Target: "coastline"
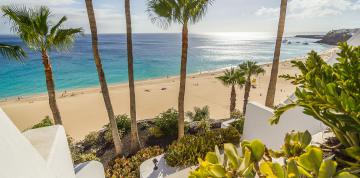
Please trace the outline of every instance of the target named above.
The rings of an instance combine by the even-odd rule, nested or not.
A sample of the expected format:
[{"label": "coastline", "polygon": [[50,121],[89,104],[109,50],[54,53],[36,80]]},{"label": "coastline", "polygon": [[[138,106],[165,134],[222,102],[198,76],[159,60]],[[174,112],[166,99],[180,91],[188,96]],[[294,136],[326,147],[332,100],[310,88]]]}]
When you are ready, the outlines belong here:
[{"label": "coastline", "polygon": [[[68,134],[78,140],[91,131],[98,130],[108,122],[102,98],[99,87],[92,87],[67,90],[67,92],[57,92],[57,97],[60,111],[64,121],[64,126]],[[187,86],[185,106],[187,112],[195,106],[199,106],[210,105],[211,118],[217,119],[221,119],[225,118],[229,115],[228,110],[230,90],[214,78],[221,74],[226,68],[197,73],[189,74],[187,80]],[[177,104],[178,84],[179,76],[170,76],[166,77],[136,81],[137,112],[138,120],[151,118],[171,107],[176,108]],[[46,93],[24,96],[20,101],[16,97],[10,98],[6,101],[0,101],[0,105],[21,131],[43,119],[47,115],[51,116]],[[109,87],[115,114],[120,114],[129,113],[128,83],[117,83],[115,84],[110,84]],[[265,102],[266,93],[271,67],[271,63],[263,63],[262,65],[266,71],[266,75],[257,77],[256,88],[251,91],[250,101],[261,103]],[[278,88],[276,95],[276,105],[280,103],[293,93],[295,87],[283,79],[279,79]],[[296,74],[298,71],[292,68],[289,61],[306,59],[303,56],[281,61],[280,66],[280,74]],[[243,89],[237,88],[237,108],[241,109],[242,105]],[[321,53],[325,60],[336,51],[332,48]]]}]

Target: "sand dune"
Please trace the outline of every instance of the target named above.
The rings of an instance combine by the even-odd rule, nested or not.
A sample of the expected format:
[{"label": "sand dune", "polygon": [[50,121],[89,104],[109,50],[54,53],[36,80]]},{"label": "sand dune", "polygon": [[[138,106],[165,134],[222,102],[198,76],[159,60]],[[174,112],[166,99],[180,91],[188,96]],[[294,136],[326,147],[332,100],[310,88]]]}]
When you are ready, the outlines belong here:
[{"label": "sand dune", "polygon": [[[64,126],[68,134],[77,139],[82,139],[88,132],[100,129],[108,120],[101,93],[99,88],[86,88],[88,89],[73,90],[62,93],[58,92],[58,103],[60,111],[62,115]],[[195,106],[201,106],[208,105],[210,108],[211,118],[219,119],[228,117],[229,113],[229,107],[230,89],[222,85],[215,77],[221,74],[221,71],[214,71],[206,73],[190,75],[187,80],[185,107],[187,111],[192,109]],[[177,108],[177,100],[179,80],[178,77],[165,78],[141,81],[136,82],[136,94],[137,114],[138,120],[154,117],[164,110],[172,107]],[[47,115],[51,116],[51,114],[46,95],[43,94],[24,98],[19,100],[15,99],[0,102],[0,105],[21,131],[36,123],[42,119]],[[127,84],[110,85],[110,92],[113,105],[116,114],[129,113],[129,92]],[[251,89],[250,100],[260,103],[264,103],[270,74],[271,64],[264,64],[266,75],[261,75],[256,78],[256,88]],[[283,79],[279,79],[277,84],[276,103],[277,104],[284,100],[294,91],[295,87]],[[281,62],[280,69],[280,74],[294,74],[299,72],[296,69],[292,68],[290,62]],[[237,88],[237,109],[242,108],[244,90]],[[332,49],[323,53],[324,58],[328,58],[335,51]],[[303,60],[303,57],[297,60]]]}]

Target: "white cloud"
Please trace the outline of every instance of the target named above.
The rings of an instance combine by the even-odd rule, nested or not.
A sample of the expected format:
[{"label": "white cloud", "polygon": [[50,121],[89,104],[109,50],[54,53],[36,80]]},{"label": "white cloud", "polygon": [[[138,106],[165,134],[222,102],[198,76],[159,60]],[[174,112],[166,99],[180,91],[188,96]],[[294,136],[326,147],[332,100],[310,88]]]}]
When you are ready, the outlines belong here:
[{"label": "white cloud", "polygon": [[30,5],[36,5],[34,6],[43,5],[51,6],[64,5],[68,5],[76,3],[76,1],[74,0],[30,0],[15,0],[17,1],[11,0],[1,0],[0,3],[0,5],[9,5],[13,4]]},{"label": "white cloud", "polygon": [[271,8],[261,7],[261,8],[257,10],[255,14],[259,16],[264,16],[278,14],[279,12],[279,8]]},{"label": "white cloud", "polygon": [[[351,0],[293,0],[288,2],[288,18],[304,18],[321,17],[326,16],[339,15],[346,11],[360,9],[360,0],[355,1]],[[262,7],[254,13],[259,16],[265,16],[273,14],[279,11],[279,8]]]}]

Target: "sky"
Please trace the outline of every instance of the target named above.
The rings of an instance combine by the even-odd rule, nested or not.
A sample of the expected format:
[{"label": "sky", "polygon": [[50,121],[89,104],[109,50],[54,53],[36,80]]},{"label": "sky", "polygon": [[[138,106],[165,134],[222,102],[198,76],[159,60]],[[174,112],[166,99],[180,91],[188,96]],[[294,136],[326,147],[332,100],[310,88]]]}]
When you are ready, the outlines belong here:
[{"label": "sky", "polygon": [[[234,32],[265,32],[276,33],[279,13],[280,0],[216,0],[208,10],[206,15],[201,22],[190,26],[190,33]],[[315,32],[326,32],[333,29],[348,28],[355,28],[360,27],[360,0],[289,0],[288,5],[288,10],[285,29],[286,33]],[[68,17],[66,27],[83,27],[86,33],[90,33],[84,0],[0,0],[0,5],[7,5],[18,4],[32,6],[46,5],[52,10],[53,14],[52,20],[56,20],[65,15]],[[97,20],[99,33],[125,33],[124,0],[93,0],[95,12]],[[181,27],[175,24],[167,29],[163,29],[151,22],[146,11],[146,0],[131,0],[131,5],[133,29],[133,33],[177,33],[181,31]],[[11,33],[9,29],[8,22],[5,18],[1,17],[0,22],[0,34],[7,34]]]}]

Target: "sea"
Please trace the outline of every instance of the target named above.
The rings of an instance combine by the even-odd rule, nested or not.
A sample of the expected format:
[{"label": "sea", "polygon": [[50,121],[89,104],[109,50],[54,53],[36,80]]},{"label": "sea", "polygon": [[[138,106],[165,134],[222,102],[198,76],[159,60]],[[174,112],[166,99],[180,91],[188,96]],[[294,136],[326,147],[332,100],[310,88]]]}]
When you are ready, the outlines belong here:
[{"label": "sea", "polygon": [[[235,66],[246,60],[253,60],[259,63],[268,63],[272,61],[275,44],[275,36],[269,33],[245,32],[239,33],[216,33],[194,34],[189,34],[188,73],[197,73]],[[135,80],[142,80],[179,75],[180,69],[181,41],[181,34],[169,33],[156,34],[155,32],[150,34],[133,34],[134,66]],[[38,94],[46,92],[45,78],[40,53],[32,51],[26,48],[17,36],[0,35],[0,42],[3,43],[20,45],[24,47],[29,56],[21,62],[6,59],[0,55],[0,99],[5,99],[11,97]],[[93,58],[90,35],[85,35],[77,38],[73,46],[69,51],[59,52],[53,50],[48,53],[52,63],[55,81],[56,90],[60,91],[90,87],[95,87],[99,85],[97,74]],[[128,81],[127,75],[126,39],[124,34],[99,34],[99,41],[100,54],[107,80],[109,84],[124,83]],[[286,37],[287,42],[282,44],[281,56],[281,60],[303,56],[312,50],[320,52],[331,47],[323,44],[316,43],[314,39],[295,38],[293,34]]]}]

